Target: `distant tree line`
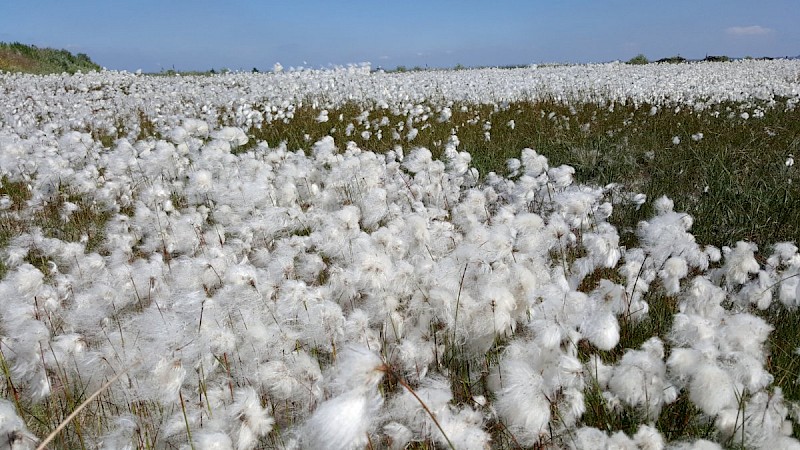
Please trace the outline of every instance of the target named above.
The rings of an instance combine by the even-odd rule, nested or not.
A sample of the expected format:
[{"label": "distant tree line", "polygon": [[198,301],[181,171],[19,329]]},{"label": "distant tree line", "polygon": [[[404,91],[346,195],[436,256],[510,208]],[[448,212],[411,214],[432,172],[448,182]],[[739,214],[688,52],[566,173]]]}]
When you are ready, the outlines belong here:
[{"label": "distant tree line", "polygon": [[[658,63],[670,63],[675,64],[689,62],[686,58],[685,58],[678,55],[662,58],[652,62]],[[723,55],[707,55],[700,61],[713,62],[728,62],[734,60],[731,57]],[[627,64],[636,65],[642,65],[651,63],[651,62],[644,54],[638,54],[627,61]],[[769,57],[753,58],[748,56],[741,59],[773,60],[773,58]]]}]

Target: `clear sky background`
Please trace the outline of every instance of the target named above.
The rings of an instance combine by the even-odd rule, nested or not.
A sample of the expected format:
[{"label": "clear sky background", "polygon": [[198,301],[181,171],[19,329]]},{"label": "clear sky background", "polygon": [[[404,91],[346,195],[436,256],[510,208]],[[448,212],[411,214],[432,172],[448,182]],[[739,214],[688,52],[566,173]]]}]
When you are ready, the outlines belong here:
[{"label": "clear sky background", "polygon": [[675,55],[693,59],[710,55],[783,57],[800,55],[800,0],[510,0],[506,1],[440,0],[423,1],[309,0],[260,1],[230,0],[151,0],[129,1],[105,0],[0,0],[0,41],[19,42],[86,53],[99,64],[110,69],[143,71],[230,69],[234,70],[271,69],[276,61],[289,66],[322,67],[371,61],[373,67],[432,67],[525,64],[551,62],[598,62],[628,59],[642,52],[652,60]]}]

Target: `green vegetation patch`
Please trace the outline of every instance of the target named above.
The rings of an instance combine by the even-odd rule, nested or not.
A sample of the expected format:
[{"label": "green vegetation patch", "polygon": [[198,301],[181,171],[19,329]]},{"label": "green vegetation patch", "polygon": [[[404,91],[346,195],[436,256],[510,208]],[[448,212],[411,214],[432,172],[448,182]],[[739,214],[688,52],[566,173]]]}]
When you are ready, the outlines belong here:
[{"label": "green vegetation patch", "polygon": [[18,42],[12,43],[0,43],[0,71],[32,73],[37,74],[66,73],[72,74],[78,72],[99,71],[103,69],[91,60],[88,55],[81,53],[74,54],[64,49],[41,48],[31,45],[22,44]]}]

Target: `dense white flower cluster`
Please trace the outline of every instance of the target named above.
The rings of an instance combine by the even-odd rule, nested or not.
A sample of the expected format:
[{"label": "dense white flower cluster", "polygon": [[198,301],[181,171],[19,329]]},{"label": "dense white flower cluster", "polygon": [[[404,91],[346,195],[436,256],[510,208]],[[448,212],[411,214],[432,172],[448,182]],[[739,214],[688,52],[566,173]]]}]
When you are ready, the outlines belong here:
[{"label": "dense white flower cluster", "polygon": [[[453,135],[440,162],[425,147],[379,154],[326,138],[313,144],[308,153],[260,144],[237,155],[230,150],[249,141],[242,127],[287,117],[299,98],[316,89],[331,104],[368,98],[397,107],[430,95],[429,85],[449,100],[502,101],[545,92],[567,98],[593,92],[608,99],[622,94],[641,102],[663,103],[677,94],[661,89],[664,71],[680,71],[671,82],[708,76],[684,101],[740,100],[797,97],[796,62],[741,63],[720,76],[713,65],[676,66],[652,72],[621,65],[474,71],[464,80],[460,73],[371,74],[363,68],[329,72],[281,72],[265,78],[241,74],[220,77],[155,79],[107,72],[67,78],[3,75],[0,90],[19,101],[17,108],[5,108],[0,140],[0,174],[9,182],[23,182],[32,194],[26,205],[0,212],[29,220],[41,206],[68,191],[84,201],[64,204],[62,221],[87,208],[111,215],[100,250],[89,253],[85,244],[48,237],[36,226],[14,237],[1,254],[9,273],[0,283],[0,348],[17,390],[34,403],[75,384],[90,393],[121,371],[126,375],[104,395],[105,410],[121,412],[88,440],[108,448],[129,445],[138,429],[157,429],[154,446],[184,447],[190,436],[195,449],[249,449],[266,440],[281,448],[362,448],[374,438],[401,449],[414,440],[477,449],[491,445],[488,424],[500,422],[521,446],[572,436],[560,444],[582,448],[663,448],[658,430],[643,425],[633,437],[581,426],[587,386],[599,385],[610,408],[635,407],[652,420],[683,391],[714,424],[721,440],[737,432],[749,446],[788,445],[788,409],[765,366],[764,343],[772,327],[746,310],[753,305],[763,309],[776,300],[792,308],[798,306],[800,255],[794,244],[779,244],[765,265],[754,259],[755,245],[742,242],[731,248],[702,247],[689,232],[693,220],[664,198],[655,201],[656,216],[638,226],[640,248],[620,248],[618,232],[608,221],[616,201],[644,200],[616,190],[575,184],[570,166],[551,167],[546,158],[529,148],[507,164],[514,176],[489,175],[482,180]],[[619,346],[621,321],[638,322],[649,315],[648,292],[657,285],[681,301],[665,354],[665,342],[655,336],[611,366],[595,356],[586,364],[579,359],[579,342],[604,351]],[[75,129],[131,117],[141,110],[165,127],[166,140],[117,141],[110,149]],[[455,405],[447,359],[456,353],[465,364],[467,381],[485,380],[486,395]],[[11,403],[0,400],[0,434],[15,433],[22,444],[33,441]],[[416,387],[416,391],[378,389],[387,371]],[[216,127],[216,105],[225,103],[241,127]],[[601,269],[619,271],[618,279],[589,279]],[[32,265],[30,255],[49,262],[46,269]],[[129,405],[148,409],[148,414],[131,415]],[[447,121],[452,111],[441,109],[438,120]]]},{"label": "dense white flower cluster", "polygon": [[[223,123],[247,129],[275,122],[291,122],[297,108],[309,102],[320,109],[332,109],[349,102],[389,109],[396,115],[435,117],[441,122],[450,118],[452,102],[479,104],[500,104],[518,101],[549,99],[565,102],[589,102],[603,105],[630,102],[636,105],[649,104],[654,112],[661,108],[690,107],[701,111],[724,102],[739,102],[743,120],[763,116],[763,106],[793,108],[800,100],[799,60],[750,61],[723,63],[627,65],[619,63],[563,66],[533,66],[515,69],[484,69],[464,71],[425,71],[405,73],[370,72],[368,65],[328,70],[277,70],[272,73],[233,73],[211,76],[150,77],[123,72],[93,72],[89,74],[37,76],[18,74],[0,74],[0,127],[12,129],[26,137],[36,130],[49,134],[75,130],[103,130],[111,136],[125,131],[130,138],[138,135],[143,118],[148,118],[163,134],[182,123],[183,117],[199,118],[213,124]],[[423,102],[433,102],[438,110],[431,115],[419,110]],[[323,110],[316,120],[324,122],[330,119]],[[403,133],[413,140],[414,128]]]}]

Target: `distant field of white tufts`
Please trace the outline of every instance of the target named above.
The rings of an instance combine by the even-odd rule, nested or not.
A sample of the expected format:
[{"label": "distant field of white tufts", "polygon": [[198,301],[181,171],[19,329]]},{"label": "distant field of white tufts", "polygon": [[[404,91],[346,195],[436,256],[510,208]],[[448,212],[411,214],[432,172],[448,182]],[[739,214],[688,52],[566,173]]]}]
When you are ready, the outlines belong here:
[{"label": "distant field of white tufts", "polygon": [[[53,131],[71,129],[115,130],[123,123],[135,137],[135,126],[142,115],[166,131],[182,123],[183,118],[199,118],[213,124],[221,120],[244,129],[291,118],[296,107],[309,102],[318,107],[332,109],[349,102],[407,112],[423,101],[438,103],[440,110],[453,102],[490,104],[546,99],[568,102],[592,102],[600,104],[629,101],[637,105],[648,104],[660,107],[691,107],[701,109],[724,102],[755,103],[791,108],[800,101],[800,60],[757,61],[744,60],[735,62],[713,63],[630,65],[618,63],[566,66],[536,66],[514,69],[481,69],[458,71],[425,71],[405,73],[370,72],[369,65],[331,70],[302,70],[260,74],[238,73],[210,76],[155,77],[116,72],[42,76],[18,74],[0,74],[0,125],[27,137],[33,130]],[[219,117],[221,107],[225,108],[224,117]]]},{"label": "distant field of white tufts", "polygon": [[[457,448],[487,448],[500,429],[520,446],[662,448],[664,439],[652,424],[682,393],[705,415],[715,441],[732,438],[749,448],[800,445],[791,438],[790,409],[766,368],[765,343],[773,327],[749,311],[778,302],[793,308],[800,305],[800,254],[793,243],[778,244],[766,260],[755,259],[756,245],[744,242],[722,249],[698,243],[689,231],[693,221],[665,198],[655,200],[655,215],[638,225],[638,247],[625,248],[609,218],[617,205],[645,202],[641,194],[578,183],[572,166],[554,166],[529,147],[508,164],[514,175],[481,177],[453,135],[439,161],[425,147],[376,153],[326,137],[300,151],[260,143],[244,152],[231,151],[251,142],[245,130],[288,119],[303,101],[330,110],[351,101],[423,116],[422,101],[440,102],[431,122],[448,122],[453,102],[493,103],[550,98],[607,104],[628,101],[660,107],[700,108],[728,100],[757,108],[793,108],[800,99],[800,61],[634,66],[618,64],[395,74],[369,72],[368,68],[194,77],[150,77],[108,72],[71,76],[0,75],[0,173],[6,188],[17,186],[25,195],[4,194],[0,202],[0,224],[28,223],[0,251],[7,273],[0,283],[0,354],[5,381],[0,402],[0,438],[12,436],[17,449],[35,446],[30,410],[55,398],[79,402],[123,370],[127,372],[84,412],[91,418],[68,438],[96,448],[361,448],[385,444],[397,449],[420,440]],[[598,354],[619,346],[621,324],[643,321],[649,313],[648,292],[657,287],[678,299],[672,331],[626,351],[617,362],[605,364]],[[635,434],[611,433],[583,425],[587,390],[598,388],[610,408],[634,408],[647,419]],[[88,234],[72,242],[44,234],[35,218],[54,199],[64,200],[57,214],[65,228],[80,214],[104,215],[102,241],[90,250]],[[131,134],[107,146],[86,131],[122,128]],[[458,397],[456,380],[481,385],[482,393],[467,400]],[[164,137],[134,140],[144,116]],[[588,362],[579,358],[579,343],[593,350]],[[337,121],[324,110],[314,122]],[[398,142],[411,139],[398,129]],[[464,373],[455,374],[454,357]]]}]

